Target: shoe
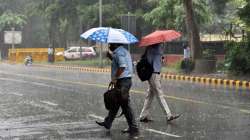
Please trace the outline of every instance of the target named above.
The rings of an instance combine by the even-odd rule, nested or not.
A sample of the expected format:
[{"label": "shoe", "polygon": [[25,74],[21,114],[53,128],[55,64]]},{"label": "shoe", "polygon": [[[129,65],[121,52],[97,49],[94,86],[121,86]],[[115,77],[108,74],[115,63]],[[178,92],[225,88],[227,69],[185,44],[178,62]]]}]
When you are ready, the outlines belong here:
[{"label": "shoe", "polygon": [[149,123],[147,122],[152,122],[153,120],[146,117],[147,118],[142,118],[141,117],[140,122]]},{"label": "shoe", "polygon": [[134,128],[130,129],[131,128],[128,128],[121,131],[123,133],[128,133],[132,136],[135,136],[139,135],[139,131],[138,128]]},{"label": "shoe", "polygon": [[96,121],[97,124],[106,128],[106,129],[110,129],[110,125],[109,127],[105,122],[100,122]]},{"label": "shoe", "polygon": [[129,137],[132,139],[139,139],[141,136],[138,129],[137,129],[133,131],[130,131],[129,133]]},{"label": "shoe", "polygon": [[130,129],[128,128],[121,131],[123,133],[130,133]]},{"label": "shoe", "polygon": [[169,122],[176,119],[180,117],[182,115],[177,114],[179,115],[173,115],[169,117],[167,117],[167,122]]}]

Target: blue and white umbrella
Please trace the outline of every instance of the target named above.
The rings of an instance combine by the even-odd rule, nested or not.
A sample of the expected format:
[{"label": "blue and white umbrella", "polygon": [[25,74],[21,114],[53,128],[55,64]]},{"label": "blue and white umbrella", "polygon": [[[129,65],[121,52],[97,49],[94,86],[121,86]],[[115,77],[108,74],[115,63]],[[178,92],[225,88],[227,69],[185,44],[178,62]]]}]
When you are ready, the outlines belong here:
[{"label": "blue and white umbrella", "polygon": [[117,29],[108,27],[97,27],[99,28],[94,28],[90,29],[84,33],[80,35],[80,37],[85,39],[89,39],[93,41],[105,43],[115,43],[128,44],[137,43],[138,41],[138,40],[135,36],[128,32],[121,29]]}]

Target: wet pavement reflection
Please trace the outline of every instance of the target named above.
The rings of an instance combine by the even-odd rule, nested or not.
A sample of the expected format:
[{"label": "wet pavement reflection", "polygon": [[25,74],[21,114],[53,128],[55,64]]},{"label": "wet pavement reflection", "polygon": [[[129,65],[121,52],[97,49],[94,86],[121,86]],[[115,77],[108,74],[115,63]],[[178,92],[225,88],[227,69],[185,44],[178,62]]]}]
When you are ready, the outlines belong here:
[{"label": "wet pavement reflection", "polygon": [[[108,73],[90,73],[43,68],[31,67],[25,67],[21,65],[16,65],[0,64],[0,113],[0,139],[11,140],[33,140],[55,139],[76,140],[80,139],[101,140],[125,140],[132,139],[127,135],[119,132],[127,127],[124,117],[116,119],[110,132],[94,124],[96,120],[101,120],[106,116],[107,112],[104,107],[102,95],[105,91],[110,77]],[[141,139],[148,140],[177,139],[196,140],[248,140],[250,136],[250,91],[243,89],[236,89],[193,83],[167,80],[162,82],[165,96],[172,112],[178,113],[182,114],[181,118],[171,123],[166,123],[166,118],[160,109],[159,105],[154,100],[151,112],[151,116],[154,121],[150,123],[140,123]],[[147,87],[147,83],[142,83],[136,77],[133,81],[133,88],[131,92],[131,102],[137,117],[141,111]]]}]

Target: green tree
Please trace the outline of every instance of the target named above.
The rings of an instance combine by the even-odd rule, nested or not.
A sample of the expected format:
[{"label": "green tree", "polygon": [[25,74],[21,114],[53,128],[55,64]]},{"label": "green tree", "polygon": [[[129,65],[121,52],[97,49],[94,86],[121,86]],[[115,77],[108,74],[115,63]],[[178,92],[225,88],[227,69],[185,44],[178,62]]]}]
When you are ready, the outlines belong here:
[{"label": "green tree", "polygon": [[201,47],[200,42],[199,29],[197,26],[197,25],[196,21],[194,17],[193,6],[192,0],[184,0],[184,5],[186,13],[186,24],[188,32],[189,44],[190,47],[191,45],[192,54],[192,58],[193,60],[200,59],[202,56]]},{"label": "green tree", "polygon": [[[157,28],[163,28],[168,29],[173,28],[177,30],[182,30],[180,31],[185,32],[186,30],[184,24],[185,26],[185,12],[183,2],[182,0],[161,0],[157,1],[153,1],[156,5],[150,12],[146,12],[144,16],[145,20],[153,25]],[[193,0],[194,13],[195,19],[196,20],[198,25],[200,26],[211,21],[212,19],[211,20],[212,15],[210,9],[206,0]],[[148,2],[152,3],[152,1]]]},{"label": "green tree", "polygon": [[240,17],[241,20],[243,21],[242,26],[247,33],[247,39],[249,43],[249,47],[250,45],[250,9],[249,11],[250,7],[250,2],[249,0],[245,2],[240,9],[238,13]]},{"label": "green tree", "polygon": [[[237,75],[241,74],[242,75],[250,74],[250,28],[250,10],[249,12],[250,5],[250,1],[240,0],[234,0],[230,2],[232,5],[236,6],[237,10],[234,11],[234,16],[236,17],[238,18],[235,19],[233,19],[230,21],[240,25],[239,26],[246,31],[247,36],[247,40],[244,39],[242,42],[234,42],[232,41],[227,44],[226,61],[227,67],[228,65],[228,70],[232,73]],[[237,17],[237,16],[238,13],[239,17]]]},{"label": "green tree", "polygon": [[34,1],[33,3],[34,7],[30,9],[34,15],[38,14],[43,16],[47,22],[48,24],[49,43],[54,47],[58,46],[66,48],[66,45],[69,37],[68,36],[69,32],[74,30],[77,27],[71,28],[77,24],[78,23],[78,19],[77,10],[76,6],[77,6],[79,1],[73,0],[66,0],[68,1],[62,0],[42,0],[38,1]]},{"label": "green tree", "polygon": [[146,21],[150,22],[157,28],[167,28],[167,29],[171,28],[175,28],[176,26],[175,20],[177,17],[176,12],[175,12],[178,7],[177,4],[179,3],[178,1],[164,0],[159,0],[156,7],[150,12],[145,14],[144,17]]},{"label": "green tree", "polygon": [[12,27],[18,28],[22,28],[27,22],[27,18],[28,18],[25,14],[22,9],[23,4],[24,5],[23,1],[17,0],[5,1],[7,0],[0,0],[0,30],[5,29],[3,28],[8,28],[10,29]]},{"label": "green tree", "polygon": [[188,34],[189,41],[192,51],[192,58],[195,59],[201,58],[201,49],[200,45],[199,28],[202,25],[211,21],[212,19],[211,17],[212,15],[209,9],[208,2],[204,0],[176,0],[178,1],[170,0],[159,0],[156,6],[153,10],[148,13],[147,12],[144,16],[145,20],[152,23],[156,28],[173,29],[180,30],[184,33],[187,32]]},{"label": "green tree", "polygon": [[16,14],[8,11],[9,12],[4,12],[0,17],[0,30],[3,30],[5,28],[9,28],[9,29],[13,27],[16,28],[22,28],[27,22],[26,23],[27,17],[24,15],[20,14]]},{"label": "green tree", "polygon": [[[102,24],[103,22],[103,26],[113,27],[120,28],[120,19],[121,15],[126,13],[126,4],[121,0],[107,0],[106,2],[105,0],[102,6],[103,18]],[[78,9],[78,14],[81,20],[83,30],[84,29],[88,29],[91,27],[98,27],[99,25],[99,3],[98,1],[95,3],[93,3],[89,5],[83,4],[79,5],[77,9]]]}]

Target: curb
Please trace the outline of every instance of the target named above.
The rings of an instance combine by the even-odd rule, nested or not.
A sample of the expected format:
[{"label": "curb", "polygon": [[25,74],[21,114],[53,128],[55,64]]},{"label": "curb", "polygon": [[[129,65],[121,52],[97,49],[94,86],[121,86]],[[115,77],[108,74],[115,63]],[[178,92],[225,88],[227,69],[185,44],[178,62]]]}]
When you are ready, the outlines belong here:
[{"label": "curb", "polygon": [[108,68],[103,68],[87,67],[73,66],[57,65],[48,65],[36,64],[32,64],[32,66],[39,67],[51,68],[55,68],[69,70],[75,70],[85,72],[93,72],[106,73],[112,71]]},{"label": "curb", "polygon": [[183,81],[187,81],[196,83],[200,83],[208,85],[222,86],[229,87],[239,88],[250,89],[250,83],[249,81],[233,80],[228,79],[212,78],[203,77],[193,76],[179,75],[163,73],[162,75],[161,73],[161,78],[164,79],[176,80]]},{"label": "curb", "polygon": [[[172,80],[187,81],[191,82],[204,84],[209,85],[221,86],[239,88],[250,89],[250,81],[232,80],[228,79],[212,78],[195,76],[179,75],[168,73],[162,73],[161,76],[162,79],[167,80]],[[110,68],[102,68],[86,67],[74,66],[56,65],[49,65],[33,64],[32,66],[40,67],[53,68],[64,69],[69,70],[73,70],[85,72],[93,72],[102,73],[106,73],[111,71]]]}]

